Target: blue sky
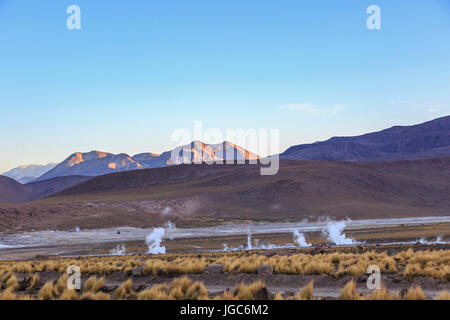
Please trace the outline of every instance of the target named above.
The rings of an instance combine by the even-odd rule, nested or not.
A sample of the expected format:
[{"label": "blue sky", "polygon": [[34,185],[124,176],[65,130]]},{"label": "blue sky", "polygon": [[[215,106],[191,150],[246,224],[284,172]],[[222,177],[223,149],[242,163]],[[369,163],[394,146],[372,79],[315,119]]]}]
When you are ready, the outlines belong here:
[{"label": "blue sky", "polygon": [[[161,152],[172,148],[171,133],[178,128],[192,129],[194,120],[202,120],[205,128],[280,128],[281,151],[293,145],[327,139],[332,136],[354,135],[382,129],[395,125],[410,125],[450,114],[450,4],[445,0],[399,0],[395,1],[335,0],[302,1],[298,0],[223,0],[111,1],[89,0],[53,1],[0,0],[0,143],[1,149],[0,172],[22,164],[57,162],[76,151],[100,150],[117,153]],[[366,7],[375,3],[381,8],[382,30],[368,30]],[[81,9],[81,30],[68,30],[66,7],[76,3]]]}]

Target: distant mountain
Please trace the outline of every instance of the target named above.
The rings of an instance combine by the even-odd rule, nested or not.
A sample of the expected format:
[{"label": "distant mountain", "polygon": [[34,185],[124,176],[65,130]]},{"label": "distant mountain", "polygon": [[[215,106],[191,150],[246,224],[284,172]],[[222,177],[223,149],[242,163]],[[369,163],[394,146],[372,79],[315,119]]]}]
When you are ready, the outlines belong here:
[{"label": "distant mountain", "polygon": [[[147,220],[150,212],[153,219],[168,214],[175,220],[221,219],[300,220],[310,217],[333,217],[340,219],[391,218],[421,216],[447,216],[450,208],[450,157],[446,158],[391,162],[346,162],[281,160],[279,173],[275,176],[260,176],[260,165],[183,165],[115,173],[94,178],[52,196],[45,203],[66,204],[60,211],[62,215],[70,216],[69,212],[77,212],[71,204],[99,202],[105,209],[93,205],[90,215],[95,216],[98,227],[102,226],[100,219],[109,224],[113,219],[118,226],[133,223],[142,224],[143,218],[138,218],[140,213]],[[134,214],[130,214],[124,208],[132,208]],[[86,222],[89,226],[93,219],[87,217]],[[116,213],[125,210],[121,217]],[[98,213],[103,209],[104,216]]]},{"label": "distant mountain", "polygon": [[74,153],[61,163],[54,168],[37,179],[34,182],[46,180],[57,177],[70,176],[96,176],[115,172],[139,169],[143,167],[127,154],[120,154],[116,155],[104,152],[96,151],[92,151],[88,153]]},{"label": "distant mountain", "polygon": [[37,182],[33,182],[26,185],[31,191],[30,192],[27,201],[42,199],[84,182],[89,180],[93,177],[81,176],[66,176],[64,177],[59,177]]},{"label": "distant mountain", "polygon": [[131,158],[146,168],[150,168],[161,167],[167,165],[167,158],[162,156],[158,154],[150,153],[143,153],[135,155]]},{"label": "distant mountain", "polygon": [[448,116],[417,125],[409,126],[397,126],[378,132],[352,137],[334,137],[326,141],[294,146],[288,149],[280,155],[283,159],[302,160],[322,160],[333,161],[337,160],[348,161],[379,161],[410,160],[443,157],[450,156],[450,116]]},{"label": "distant mountain", "polygon": [[35,200],[44,198],[91,179],[91,177],[79,176],[74,176],[60,177],[38,182],[35,182],[24,185],[11,178],[3,176],[0,176],[0,202],[22,202]]},{"label": "distant mountain", "polygon": [[6,172],[2,174],[2,175],[13,179],[23,184],[25,184],[41,176],[47,172],[55,167],[58,163],[53,163],[45,165],[23,165]]},{"label": "distant mountain", "polygon": [[[189,144],[178,147],[170,151],[165,152],[160,155],[149,153],[140,154],[133,156],[133,159],[137,161],[146,168],[150,168],[161,167],[171,165],[197,163],[217,161],[238,160],[254,160],[259,159],[259,156],[246,150],[239,146],[227,141],[217,144],[207,144],[200,141],[194,141]],[[175,158],[171,157],[175,154]]]},{"label": "distant mountain", "polygon": [[21,184],[15,180],[11,178],[4,176],[0,176],[0,202],[5,201],[11,201],[15,202],[26,201],[29,197],[30,191],[31,193],[31,188],[28,187]]},{"label": "distant mountain", "polygon": [[152,153],[144,153],[138,154],[132,157],[126,154],[122,154],[116,155],[104,152],[94,151],[87,153],[74,153],[64,161],[51,170],[34,181],[42,181],[56,177],[69,176],[97,176],[117,172],[134,170],[148,168],[154,168],[180,164],[185,163],[200,163],[209,161],[228,160],[252,160],[259,159],[259,157],[241,147],[229,142],[224,142],[219,144],[211,145],[199,141],[195,141],[190,144],[178,147],[173,150],[165,152],[160,155]]}]

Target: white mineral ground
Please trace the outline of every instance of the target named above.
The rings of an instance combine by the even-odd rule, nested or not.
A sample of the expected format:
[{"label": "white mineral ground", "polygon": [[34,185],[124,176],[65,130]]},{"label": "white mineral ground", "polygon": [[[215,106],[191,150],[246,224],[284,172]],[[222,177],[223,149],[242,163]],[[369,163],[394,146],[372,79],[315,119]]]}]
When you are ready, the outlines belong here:
[{"label": "white mineral ground", "polygon": [[[123,227],[115,228],[72,231],[49,231],[29,232],[17,234],[0,234],[0,251],[12,248],[20,248],[50,246],[78,245],[91,244],[116,243],[121,242],[144,241],[147,235],[152,232],[154,228],[142,229],[144,228]],[[215,237],[235,235],[245,235],[250,234],[254,235],[263,234],[286,233],[292,233],[296,230],[302,233],[314,232],[326,230],[328,221],[321,222],[268,223],[234,224],[203,228],[192,228],[188,229],[174,228],[167,229],[163,239],[177,239],[203,237]],[[450,216],[433,217],[388,219],[374,219],[346,221],[345,231],[351,230],[371,229],[402,226],[427,225],[445,223],[450,223]],[[120,235],[116,232],[120,229]]]}]

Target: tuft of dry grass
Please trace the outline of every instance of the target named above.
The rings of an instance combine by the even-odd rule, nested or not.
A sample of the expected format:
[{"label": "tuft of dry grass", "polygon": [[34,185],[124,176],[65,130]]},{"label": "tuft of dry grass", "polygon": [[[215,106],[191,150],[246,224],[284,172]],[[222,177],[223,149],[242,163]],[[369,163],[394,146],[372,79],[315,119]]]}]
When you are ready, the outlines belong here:
[{"label": "tuft of dry grass", "polygon": [[114,292],[114,298],[119,299],[133,299],[137,297],[137,295],[132,289],[132,281],[133,280],[129,279],[123,283],[118,287],[116,289]]},{"label": "tuft of dry grass", "polygon": [[279,293],[278,291],[274,298],[274,300],[284,300],[283,294],[279,291]]},{"label": "tuft of dry grass", "polygon": [[340,293],[339,297],[337,298],[340,300],[360,300],[361,296],[359,292],[356,289],[356,285],[354,281],[352,280],[345,285],[345,286]]},{"label": "tuft of dry grass", "polygon": [[155,285],[148,289],[144,290],[139,293],[137,298],[139,299],[137,300],[174,300],[172,299],[171,299],[168,293],[169,289],[167,285]]},{"label": "tuft of dry grass", "polygon": [[37,286],[39,283],[39,275],[37,274],[31,274],[27,276],[26,281],[26,282],[28,285],[26,290],[30,291],[37,287]]},{"label": "tuft of dry grass", "polygon": [[6,289],[0,294],[0,300],[17,300],[18,298],[14,292],[14,290],[10,287]]},{"label": "tuft of dry grass", "polygon": [[58,299],[61,300],[78,300],[79,298],[79,297],[75,290],[71,289],[66,289],[59,297]]},{"label": "tuft of dry grass", "polygon": [[419,285],[414,288],[412,288],[408,289],[407,293],[402,297],[402,299],[407,300],[426,300],[426,296],[423,293]]},{"label": "tuft of dry grass", "polygon": [[205,300],[209,299],[208,292],[202,283],[198,282],[193,282],[187,277],[181,277],[183,278],[178,278],[172,281],[172,283],[168,284],[155,285],[150,288],[143,291],[138,294],[138,300]]},{"label": "tuft of dry grass", "polygon": [[440,294],[434,299],[439,300],[450,300],[450,292],[447,290],[445,291],[440,292]]},{"label": "tuft of dry grass", "polygon": [[399,299],[399,297],[394,295],[391,295],[390,293],[384,285],[382,285],[380,289],[376,289],[372,291],[371,295],[367,296],[366,297],[367,300],[395,300]]},{"label": "tuft of dry grass", "polygon": [[52,281],[49,281],[42,287],[38,294],[38,299],[43,300],[51,300],[55,299],[56,294],[56,290],[54,286]]},{"label": "tuft of dry grass", "polygon": [[195,282],[190,286],[186,292],[185,297],[186,300],[204,300],[208,299],[208,292],[203,283],[199,282]]},{"label": "tuft of dry grass", "polygon": [[83,292],[90,292],[95,293],[99,291],[104,287],[105,281],[104,277],[101,278],[97,280],[98,279],[94,276],[91,276],[85,283],[83,287]]},{"label": "tuft of dry grass", "polygon": [[314,298],[313,287],[314,289],[314,281],[311,281],[299,292],[294,296],[296,300],[313,300]]},{"label": "tuft of dry grass", "polygon": [[11,291],[12,292],[16,291],[20,286],[18,281],[14,274],[12,274],[5,283],[7,289],[10,289]]},{"label": "tuft of dry grass", "polygon": [[85,292],[80,298],[80,300],[111,300],[111,298],[109,294],[102,292],[96,292],[98,293],[90,292]]},{"label": "tuft of dry grass", "polygon": [[265,283],[262,281],[257,281],[245,286],[245,283],[242,283],[233,290],[229,290],[225,291],[222,295],[216,297],[215,300],[257,300],[266,299],[268,296],[268,292]]}]

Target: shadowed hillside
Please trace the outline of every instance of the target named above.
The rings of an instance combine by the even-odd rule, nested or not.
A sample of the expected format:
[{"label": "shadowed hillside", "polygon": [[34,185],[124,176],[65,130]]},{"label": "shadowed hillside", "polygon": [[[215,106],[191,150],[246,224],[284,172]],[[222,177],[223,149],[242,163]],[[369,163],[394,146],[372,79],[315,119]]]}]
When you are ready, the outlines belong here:
[{"label": "shadowed hillside", "polygon": [[0,176],[0,201],[26,201],[29,197],[31,190],[30,188],[21,184],[15,180],[5,176]]},{"label": "shadowed hillside", "polygon": [[450,156],[450,116],[448,116],[421,124],[412,126],[397,126],[378,132],[352,137],[334,137],[326,141],[309,144],[295,146],[291,147],[281,154],[281,157],[285,159],[305,160],[352,161],[385,161],[423,159],[427,158],[446,157]]},{"label": "shadowed hillside", "polygon": [[[169,220],[181,225],[200,225],[220,223],[232,220],[248,220],[267,221],[298,220],[327,216],[341,219],[348,217],[353,219],[368,218],[382,218],[447,215],[450,211],[450,158],[380,163],[327,162],[317,161],[282,161],[279,174],[275,176],[261,176],[259,165],[185,165],[121,172],[93,178],[63,191],[47,199],[21,204],[0,204],[0,211],[4,213],[0,228],[12,222],[16,227],[43,228],[71,228],[75,225],[86,228],[127,226],[151,226]],[[28,219],[19,219],[23,214]]]}]

